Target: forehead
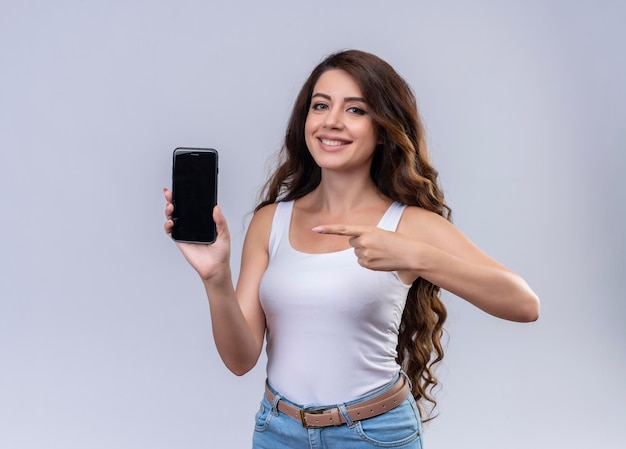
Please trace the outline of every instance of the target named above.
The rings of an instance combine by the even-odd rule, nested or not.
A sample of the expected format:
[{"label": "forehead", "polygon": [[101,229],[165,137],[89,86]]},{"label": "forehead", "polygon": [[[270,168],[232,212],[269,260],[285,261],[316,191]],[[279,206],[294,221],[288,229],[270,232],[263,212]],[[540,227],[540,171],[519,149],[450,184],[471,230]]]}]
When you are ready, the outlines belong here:
[{"label": "forehead", "polygon": [[362,97],[362,91],[354,78],[349,74],[343,70],[339,69],[332,69],[323,73],[315,83],[312,94],[321,93],[335,97]]}]

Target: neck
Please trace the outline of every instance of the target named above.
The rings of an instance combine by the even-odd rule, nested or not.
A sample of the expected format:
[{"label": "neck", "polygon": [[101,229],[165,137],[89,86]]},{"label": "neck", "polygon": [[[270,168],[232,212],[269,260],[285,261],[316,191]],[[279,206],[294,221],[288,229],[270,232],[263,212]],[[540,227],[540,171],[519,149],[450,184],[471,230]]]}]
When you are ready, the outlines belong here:
[{"label": "neck", "polygon": [[379,201],[384,200],[384,197],[379,191],[372,180],[369,174],[350,175],[345,173],[338,174],[322,170],[322,176],[320,184],[314,191],[309,194],[311,201],[320,208],[332,213],[344,213],[348,211],[360,208],[366,205],[371,205],[373,201]]}]

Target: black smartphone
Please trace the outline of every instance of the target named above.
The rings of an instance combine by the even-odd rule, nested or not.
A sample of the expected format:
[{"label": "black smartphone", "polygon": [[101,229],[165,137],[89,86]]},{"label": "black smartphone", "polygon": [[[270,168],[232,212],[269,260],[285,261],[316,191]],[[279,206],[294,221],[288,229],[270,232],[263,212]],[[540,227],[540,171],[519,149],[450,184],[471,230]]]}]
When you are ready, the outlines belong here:
[{"label": "black smartphone", "polygon": [[215,149],[193,148],[185,148],[179,147],[174,150],[173,155],[172,182],[172,190],[174,210],[172,216],[174,223],[171,234],[173,239],[178,241],[209,244],[214,242],[217,236],[216,226],[212,214],[217,201],[218,154]]}]

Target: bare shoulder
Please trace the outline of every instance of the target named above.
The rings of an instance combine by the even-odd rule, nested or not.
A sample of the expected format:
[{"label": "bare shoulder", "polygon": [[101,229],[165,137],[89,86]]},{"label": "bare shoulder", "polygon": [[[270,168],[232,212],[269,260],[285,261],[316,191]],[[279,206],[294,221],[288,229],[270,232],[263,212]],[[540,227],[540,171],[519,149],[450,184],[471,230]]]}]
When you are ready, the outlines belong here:
[{"label": "bare shoulder", "polygon": [[398,232],[418,241],[425,243],[466,260],[471,260],[496,265],[500,265],[477,246],[458,228],[445,218],[435,213],[416,206],[407,207],[398,226]]},{"label": "bare shoulder", "polygon": [[405,210],[398,226],[398,232],[416,237],[429,235],[435,233],[459,232],[456,227],[445,218],[436,213],[417,206],[407,206]]},{"label": "bare shoulder", "polygon": [[251,223],[267,224],[269,222],[270,226],[273,219],[274,214],[277,207],[278,203],[275,203],[264,206],[260,209],[254,213]]},{"label": "bare shoulder", "polygon": [[450,252],[455,253],[462,247],[474,246],[465,235],[455,226],[450,221],[434,212],[415,206],[410,206],[406,208],[398,226],[397,231],[414,239],[421,241]]},{"label": "bare shoulder", "polygon": [[263,207],[254,213],[254,214],[249,225],[247,235],[249,239],[251,237],[258,243],[262,242],[267,243],[271,229],[273,218],[278,203],[274,203]]}]

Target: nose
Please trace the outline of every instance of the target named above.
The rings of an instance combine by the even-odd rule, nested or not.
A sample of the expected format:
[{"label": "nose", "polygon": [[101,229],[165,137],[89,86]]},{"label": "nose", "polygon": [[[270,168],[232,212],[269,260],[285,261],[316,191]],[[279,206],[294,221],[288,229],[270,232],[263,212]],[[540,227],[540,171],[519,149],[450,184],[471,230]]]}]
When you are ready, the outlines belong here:
[{"label": "nose", "polygon": [[323,127],[330,129],[336,129],[341,128],[342,124],[341,119],[341,112],[340,108],[336,107],[329,108],[324,116]]}]

